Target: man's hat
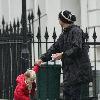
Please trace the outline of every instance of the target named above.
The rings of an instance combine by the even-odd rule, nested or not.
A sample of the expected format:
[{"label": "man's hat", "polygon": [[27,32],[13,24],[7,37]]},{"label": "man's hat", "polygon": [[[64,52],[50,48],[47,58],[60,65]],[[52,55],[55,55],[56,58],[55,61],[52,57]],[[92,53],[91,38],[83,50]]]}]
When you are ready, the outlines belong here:
[{"label": "man's hat", "polygon": [[71,13],[70,11],[66,10],[65,11],[61,11],[59,14],[59,18],[62,22],[72,24],[70,23],[74,23],[76,20],[76,16]]}]

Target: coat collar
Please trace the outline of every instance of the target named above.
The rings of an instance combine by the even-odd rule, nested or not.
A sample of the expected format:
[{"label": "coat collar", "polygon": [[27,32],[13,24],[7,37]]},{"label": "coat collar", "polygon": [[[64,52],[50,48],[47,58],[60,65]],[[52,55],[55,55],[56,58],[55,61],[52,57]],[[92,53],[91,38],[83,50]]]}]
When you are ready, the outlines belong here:
[{"label": "coat collar", "polygon": [[76,25],[73,24],[69,26],[68,27],[63,29],[63,32],[68,32],[66,31],[72,30],[70,29]]}]

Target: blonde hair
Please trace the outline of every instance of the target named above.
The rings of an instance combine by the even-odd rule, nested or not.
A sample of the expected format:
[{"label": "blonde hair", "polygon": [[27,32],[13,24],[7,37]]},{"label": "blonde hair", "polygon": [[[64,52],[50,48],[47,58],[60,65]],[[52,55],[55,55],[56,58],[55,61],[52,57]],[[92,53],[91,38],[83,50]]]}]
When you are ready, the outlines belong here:
[{"label": "blonde hair", "polygon": [[24,74],[26,77],[32,79],[30,80],[35,80],[36,79],[36,75],[34,71],[30,69],[27,69],[27,70]]}]

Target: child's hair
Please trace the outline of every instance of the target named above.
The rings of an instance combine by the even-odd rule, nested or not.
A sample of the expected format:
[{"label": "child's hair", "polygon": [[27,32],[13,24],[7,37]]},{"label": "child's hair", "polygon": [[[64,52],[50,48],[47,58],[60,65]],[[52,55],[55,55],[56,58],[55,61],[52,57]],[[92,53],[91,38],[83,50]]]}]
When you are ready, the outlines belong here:
[{"label": "child's hair", "polygon": [[26,69],[28,70],[23,74],[28,78],[31,78],[33,81],[36,77],[36,75],[34,71],[30,69]]}]

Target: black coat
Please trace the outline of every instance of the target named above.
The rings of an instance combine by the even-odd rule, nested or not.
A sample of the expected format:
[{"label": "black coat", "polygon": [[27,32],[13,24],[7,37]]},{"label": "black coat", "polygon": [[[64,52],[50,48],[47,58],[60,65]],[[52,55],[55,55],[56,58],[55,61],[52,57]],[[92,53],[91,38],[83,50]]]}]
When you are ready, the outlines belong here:
[{"label": "black coat", "polygon": [[47,61],[51,60],[51,56],[52,54],[57,53],[63,52],[63,56],[61,60],[62,60],[62,64],[64,79],[64,85],[66,86],[75,84],[83,82],[89,82],[91,78],[91,66],[89,58],[88,53],[89,46],[85,45],[84,41],[84,37],[83,37],[85,33],[83,33],[83,31],[77,26],[76,25],[72,25],[72,26],[67,27],[69,28],[64,29],[62,33],[57,40],[56,43],[53,44],[47,51],[47,52],[40,57],[44,62]]}]

